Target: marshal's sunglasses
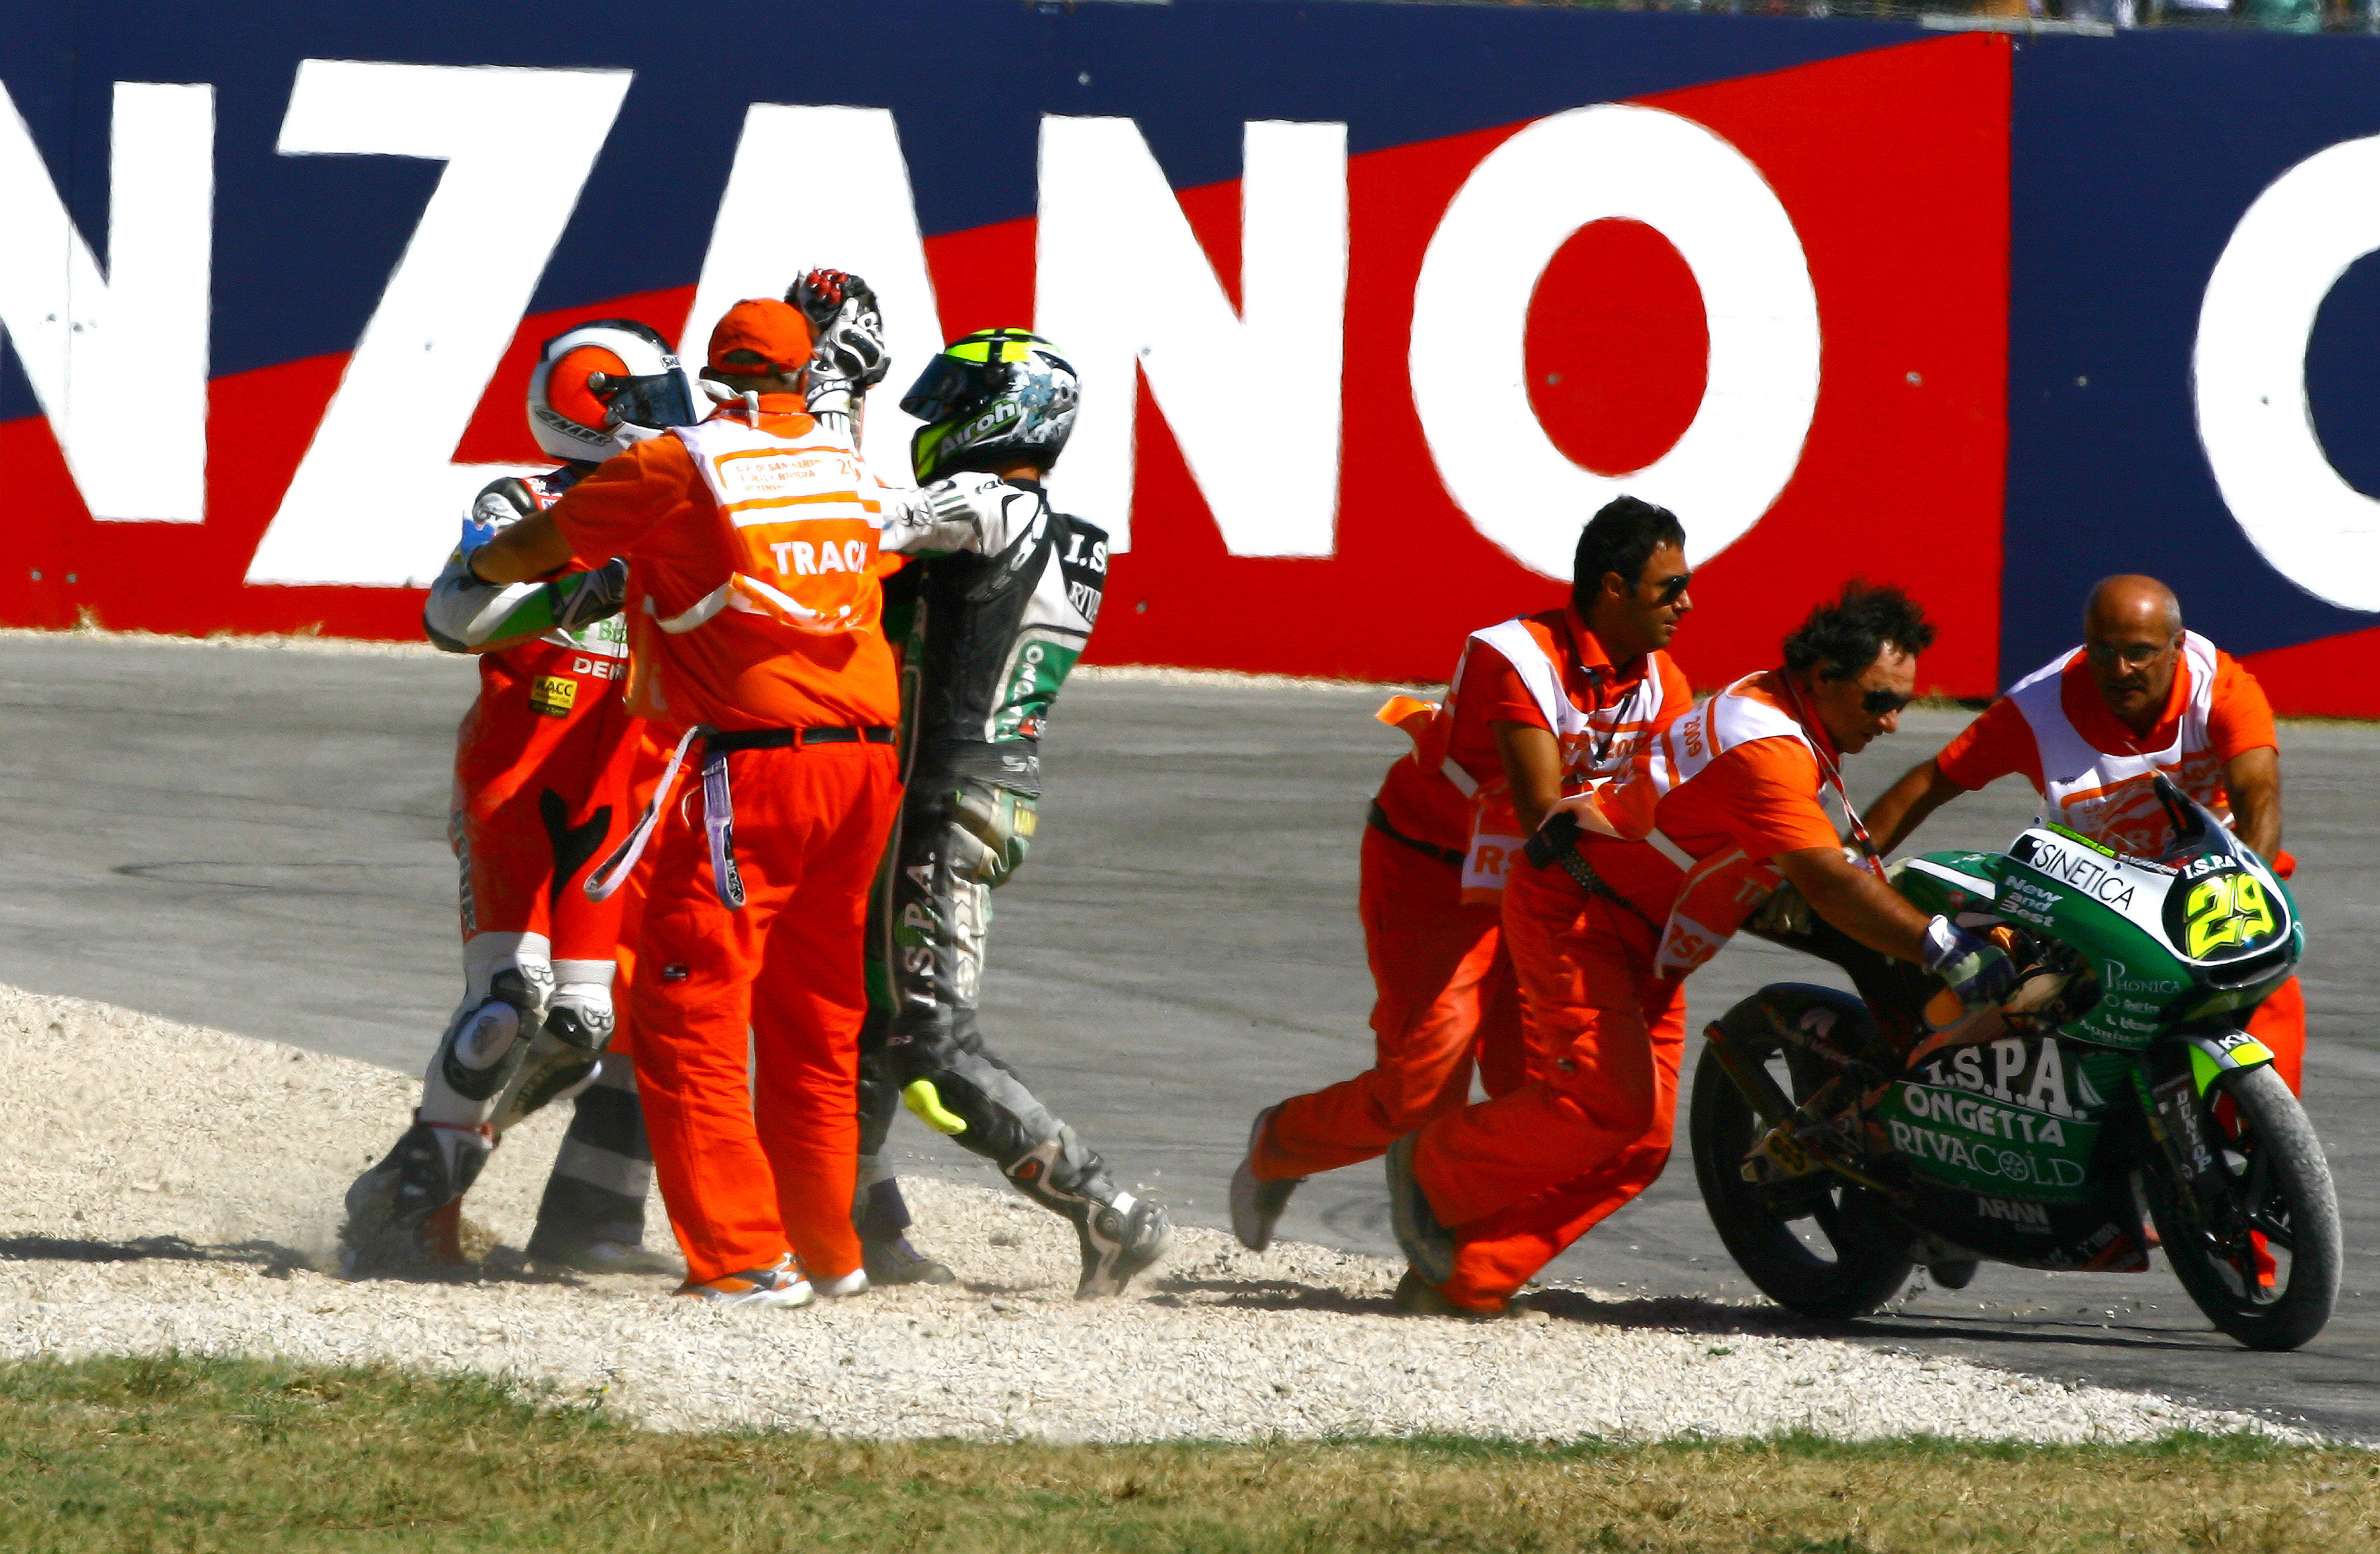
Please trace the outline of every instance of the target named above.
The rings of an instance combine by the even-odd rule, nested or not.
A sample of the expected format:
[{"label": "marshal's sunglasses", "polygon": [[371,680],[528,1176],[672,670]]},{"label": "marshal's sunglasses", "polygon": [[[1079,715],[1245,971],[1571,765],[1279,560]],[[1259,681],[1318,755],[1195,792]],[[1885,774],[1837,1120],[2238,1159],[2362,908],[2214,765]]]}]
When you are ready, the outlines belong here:
[{"label": "marshal's sunglasses", "polygon": [[1870,716],[1880,717],[1898,712],[1909,705],[1914,698],[1887,689],[1879,688],[1867,691],[1863,696],[1860,703],[1862,710]]},{"label": "marshal's sunglasses", "polygon": [[1657,607],[1673,604],[1685,593],[1693,579],[1693,573],[1687,572],[1671,576],[1661,582],[1658,587],[1656,599],[1654,602]]}]

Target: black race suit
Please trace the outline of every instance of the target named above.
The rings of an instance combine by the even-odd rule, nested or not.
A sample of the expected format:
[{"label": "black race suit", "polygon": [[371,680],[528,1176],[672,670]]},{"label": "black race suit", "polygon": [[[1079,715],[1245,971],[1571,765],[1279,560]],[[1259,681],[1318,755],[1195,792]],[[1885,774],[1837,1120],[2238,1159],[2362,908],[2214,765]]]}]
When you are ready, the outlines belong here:
[{"label": "black race suit", "polygon": [[1038,485],[1018,480],[1004,499],[1004,520],[983,525],[979,550],[927,555],[887,580],[887,625],[903,656],[905,799],[873,901],[869,935],[871,1009],[862,1038],[860,1091],[861,1199],[856,1216],[864,1240],[889,1240],[907,1226],[905,1208],[875,1161],[904,1094],[922,1119],[999,1167],[1019,1190],[1077,1222],[1111,1206],[1131,1211],[1106,1168],[984,1042],[977,1016],[991,892],[1020,866],[1034,833],[1039,788],[1038,738],[1062,681],[1080,655],[1098,614],[1108,561],[1103,530],[1050,509]]}]

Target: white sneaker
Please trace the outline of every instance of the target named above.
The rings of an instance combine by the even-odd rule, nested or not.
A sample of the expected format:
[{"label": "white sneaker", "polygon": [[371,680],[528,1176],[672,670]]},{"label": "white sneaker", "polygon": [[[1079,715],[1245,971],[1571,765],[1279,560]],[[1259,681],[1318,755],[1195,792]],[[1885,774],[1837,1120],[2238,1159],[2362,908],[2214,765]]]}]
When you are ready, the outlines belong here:
[{"label": "white sneaker", "polygon": [[1233,1234],[1248,1249],[1261,1253],[1269,1247],[1276,1225],[1295,1188],[1306,1179],[1302,1177],[1274,1180],[1259,1180],[1253,1172],[1253,1156],[1278,1105],[1258,1111],[1250,1129],[1248,1149],[1232,1177],[1229,1192],[1229,1208]]},{"label": "white sneaker", "polygon": [[816,1294],[810,1282],[803,1277],[789,1253],[771,1268],[752,1269],[703,1281],[687,1281],[674,1293],[679,1296],[696,1298],[720,1306],[797,1307],[810,1303]]},{"label": "white sneaker", "polygon": [[862,1293],[870,1288],[868,1277],[863,1265],[837,1278],[813,1281],[812,1283],[818,1294],[830,1298],[842,1298]]}]

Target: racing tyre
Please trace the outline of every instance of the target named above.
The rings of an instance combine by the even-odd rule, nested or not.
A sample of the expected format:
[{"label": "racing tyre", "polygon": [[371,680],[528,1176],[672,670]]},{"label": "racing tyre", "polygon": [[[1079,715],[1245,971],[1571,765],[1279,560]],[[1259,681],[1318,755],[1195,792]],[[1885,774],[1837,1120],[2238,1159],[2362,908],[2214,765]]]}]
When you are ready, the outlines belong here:
[{"label": "racing tyre", "polygon": [[2227,1073],[2201,1100],[2201,1124],[2209,1138],[2221,1140],[2216,1169],[2229,1191],[2228,1211],[2200,1219],[2176,1192],[2168,1169],[2152,1169],[2142,1173],[2149,1206],[2172,1269],[2194,1303],[2218,1329],[2251,1349],[2287,1352],[2319,1334],[2331,1316],[2342,1275],[2343,1248],[2335,1189],[2323,1152],[2308,1118],[2280,1076],[2269,1066]]},{"label": "racing tyre", "polygon": [[[1914,1270],[1909,1231],[1897,1225],[1878,1196],[1828,1171],[1765,1185],[1743,1181],[1740,1167],[1764,1126],[1712,1048],[1706,1047],[1696,1068],[1688,1130],[1697,1182],[1709,1216],[1730,1255],[1755,1286],[1779,1304],[1815,1318],[1845,1319],[1870,1314],[1900,1293]],[[1764,1068],[1796,1104],[1807,1099],[1828,1076],[1819,1059],[1779,1042],[1758,1006],[1761,999],[1810,993],[1865,1012],[1845,995],[1829,989],[1772,988],[1734,1006],[1718,1023],[1739,1052]]]}]

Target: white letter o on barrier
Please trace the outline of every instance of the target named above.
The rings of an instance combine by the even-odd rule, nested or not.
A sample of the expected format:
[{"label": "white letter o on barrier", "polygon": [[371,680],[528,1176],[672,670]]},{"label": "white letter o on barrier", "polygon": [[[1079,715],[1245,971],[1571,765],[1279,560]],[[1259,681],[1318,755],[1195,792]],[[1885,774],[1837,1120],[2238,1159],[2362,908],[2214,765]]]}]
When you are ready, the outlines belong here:
[{"label": "white letter o on barrier", "polygon": [[[1484,158],[1451,201],[1427,249],[1416,287],[1408,370],[1425,436],[1445,488],[1480,532],[1535,572],[1567,578],[1580,527],[1597,507],[1623,492],[1675,509],[1687,528],[1689,555],[1698,564],[1726,548],[1760,519],[1796,469],[1815,409],[1820,379],[1820,323],[1805,256],[1787,212],[1753,163],[1707,127],[1656,108],[1609,103],[1557,114],[1527,126]],[[1527,396],[1525,339],[1531,294],[1555,254],[1578,228],[1607,217],[1635,220],[1657,229],[1683,257],[1702,292],[1710,342],[1705,395],[1690,427],[1660,459],[1624,477],[1604,477],[1575,466],[1544,433]]]},{"label": "white letter o on barrier", "polygon": [[2192,366],[2198,431],[2216,485],[2233,517],[2267,563],[2304,591],[2343,608],[2380,612],[2380,503],[2350,487],[2332,466],[2314,431],[2306,393],[2304,358],[2318,310],[2346,268],[2380,247],[2380,136],[2335,144],[2290,168],[2264,191],[2243,214],[2212,273],[2204,297]]}]

